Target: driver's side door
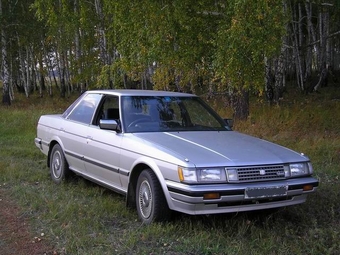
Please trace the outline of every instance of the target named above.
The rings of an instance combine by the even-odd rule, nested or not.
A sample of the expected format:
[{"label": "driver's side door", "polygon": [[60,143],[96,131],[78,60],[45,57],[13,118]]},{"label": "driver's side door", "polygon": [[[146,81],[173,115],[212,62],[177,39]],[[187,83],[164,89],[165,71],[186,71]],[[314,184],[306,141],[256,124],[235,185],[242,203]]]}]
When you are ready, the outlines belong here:
[{"label": "driver's side door", "polygon": [[88,135],[86,148],[84,155],[85,166],[88,174],[92,178],[107,186],[112,187],[118,191],[125,192],[122,189],[119,172],[121,144],[122,140],[122,134],[112,130],[104,130],[99,127],[99,123],[100,119],[112,120],[113,119],[120,123],[119,108],[119,98],[114,96],[104,96],[102,104],[98,107],[97,116],[88,128]]}]

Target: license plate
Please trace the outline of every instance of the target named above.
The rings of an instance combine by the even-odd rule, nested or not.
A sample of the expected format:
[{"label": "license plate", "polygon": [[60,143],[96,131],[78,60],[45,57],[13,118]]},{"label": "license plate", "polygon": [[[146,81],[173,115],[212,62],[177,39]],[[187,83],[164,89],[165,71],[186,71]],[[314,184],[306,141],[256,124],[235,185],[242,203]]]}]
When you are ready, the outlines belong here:
[{"label": "license plate", "polygon": [[275,186],[273,187],[268,187],[250,188],[246,188],[245,193],[245,198],[264,198],[282,196],[286,196],[287,194],[287,186]]}]

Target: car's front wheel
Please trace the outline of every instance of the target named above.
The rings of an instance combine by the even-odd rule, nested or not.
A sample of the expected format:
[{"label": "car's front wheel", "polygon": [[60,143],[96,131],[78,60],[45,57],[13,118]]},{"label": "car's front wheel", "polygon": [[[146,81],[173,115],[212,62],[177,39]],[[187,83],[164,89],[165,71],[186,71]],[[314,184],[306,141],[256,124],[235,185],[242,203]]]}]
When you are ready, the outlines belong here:
[{"label": "car's front wheel", "polygon": [[50,168],[51,177],[54,183],[60,184],[69,174],[69,169],[68,164],[65,157],[62,149],[60,145],[59,144],[55,144],[52,149],[51,153]]},{"label": "car's front wheel", "polygon": [[136,197],[136,204],[138,216],[141,221],[146,224],[149,224],[156,221],[164,221],[169,219],[171,212],[165,199],[163,191],[159,182],[154,172],[150,169],[145,169],[140,175],[137,182]]}]

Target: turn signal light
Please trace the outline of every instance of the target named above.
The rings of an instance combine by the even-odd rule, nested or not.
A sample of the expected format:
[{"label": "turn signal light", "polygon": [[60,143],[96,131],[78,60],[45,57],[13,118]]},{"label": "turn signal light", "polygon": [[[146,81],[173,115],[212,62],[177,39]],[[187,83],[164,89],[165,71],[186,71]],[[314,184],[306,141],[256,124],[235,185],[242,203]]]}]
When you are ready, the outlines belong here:
[{"label": "turn signal light", "polygon": [[214,199],[218,199],[220,198],[220,194],[218,193],[206,193],[208,194],[204,194],[203,197],[205,200]]},{"label": "turn signal light", "polygon": [[313,186],[311,185],[304,185],[303,187],[303,191],[309,191],[313,190]]}]

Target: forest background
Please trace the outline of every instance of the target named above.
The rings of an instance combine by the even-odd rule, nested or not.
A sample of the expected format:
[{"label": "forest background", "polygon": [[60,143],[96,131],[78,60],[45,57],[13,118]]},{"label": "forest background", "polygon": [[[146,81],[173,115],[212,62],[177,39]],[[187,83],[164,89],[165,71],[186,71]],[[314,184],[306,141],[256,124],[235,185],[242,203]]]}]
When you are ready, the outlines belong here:
[{"label": "forest background", "polygon": [[[323,254],[338,255],[340,250],[340,128],[339,48],[340,42],[340,1],[248,0],[209,1],[197,0],[149,1],[115,0],[0,0],[0,86],[3,104],[0,108],[0,245],[1,254],[136,254],[197,254],[201,255],[224,254],[318,255]],[[44,156],[34,145],[37,119],[43,114],[61,113],[80,92],[96,88],[125,88],[158,89],[192,92],[211,100],[220,114],[231,109],[225,105],[231,103],[236,118],[248,120],[235,122],[234,130],[277,143],[308,155],[313,163],[315,177],[320,180],[319,189],[304,204],[275,211],[201,216],[176,215],[170,223],[142,226],[137,220],[135,211],[127,210],[122,196],[78,178],[59,186],[52,185]],[[35,245],[42,245],[41,252],[37,252]]]},{"label": "forest background", "polygon": [[139,1],[131,0],[0,0],[1,65],[1,75],[3,95],[2,102],[9,105],[15,101],[15,93],[24,93],[27,98],[35,93],[41,96],[58,94],[62,97],[96,88],[106,89],[131,88],[171,90],[196,93],[201,96],[214,97],[220,96],[231,105],[235,119],[246,119],[249,114],[249,95],[257,95],[277,104],[283,93],[290,87],[297,89],[301,94],[313,92],[333,81],[339,80],[340,58],[340,0],[259,0],[255,1],[235,0],[185,0],[143,0]]}]

